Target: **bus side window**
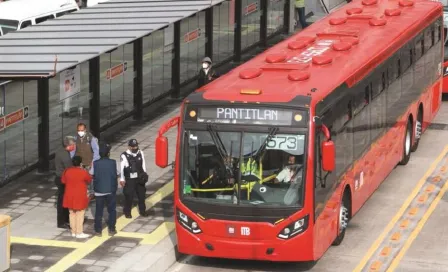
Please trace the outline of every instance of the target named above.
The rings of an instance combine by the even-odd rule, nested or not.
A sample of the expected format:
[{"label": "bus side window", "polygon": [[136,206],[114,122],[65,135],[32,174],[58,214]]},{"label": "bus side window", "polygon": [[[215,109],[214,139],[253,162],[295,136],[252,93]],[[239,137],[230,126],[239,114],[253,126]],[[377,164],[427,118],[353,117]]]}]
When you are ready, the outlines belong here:
[{"label": "bus side window", "polygon": [[342,115],[336,118],[331,135],[333,140],[335,144],[336,154],[336,177],[339,177],[346,170],[348,166],[352,164],[353,160],[353,117],[353,105],[351,101],[346,102],[345,112],[342,112]]},{"label": "bus side window", "polygon": [[354,153],[354,159],[360,158],[365,150],[370,144],[370,107],[368,104],[370,103],[371,83],[368,83],[364,89],[364,93],[360,92],[355,98],[356,105],[355,108],[355,112],[353,120],[353,131]]},{"label": "bus side window", "polygon": [[27,20],[27,21],[22,22],[20,28],[18,29],[23,29],[27,27],[32,25],[31,20]]},{"label": "bus side window", "polygon": [[372,89],[371,101],[369,106],[371,115],[370,120],[370,137],[372,142],[383,132],[385,127],[386,105],[386,92],[384,92],[385,88],[385,72],[382,72],[381,75],[377,75],[376,79],[377,78],[382,80],[374,80],[380,83],[376,89]]},{"label": "bus side window", "polygon": [[37,25],[38,24],[44,22],[48,20],[56,18],[53,16],[55,15],[49,15],[47,16],[46,16],[38,18],[35,19]]}]

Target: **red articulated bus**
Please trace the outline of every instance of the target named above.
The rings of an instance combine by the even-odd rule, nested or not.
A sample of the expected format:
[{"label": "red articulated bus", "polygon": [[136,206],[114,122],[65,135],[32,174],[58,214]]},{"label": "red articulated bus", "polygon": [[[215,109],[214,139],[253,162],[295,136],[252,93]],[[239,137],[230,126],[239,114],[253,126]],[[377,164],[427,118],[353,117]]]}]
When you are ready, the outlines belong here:
[{"label": "red articulated bus", "polygon": [[181,107],[180,116],[172,119],[161,128],[156,143],[156,163],[160,168],[168,165],[168,140],[163,134],[173,127],[178,129],[174,190],[178,249],[180,253],[210,257],[280,261],[306,261],[319,259],[330,246],[340,244],[344,237],[347,224],[397,164],[407,165],[412,152],[417,149],[420,137],[439,110],[441,104],[443,49],[443,8],[441,3],[430,1],[394,0],[361,0],[348,4],[297,34],[280,43],[188,96]]}]

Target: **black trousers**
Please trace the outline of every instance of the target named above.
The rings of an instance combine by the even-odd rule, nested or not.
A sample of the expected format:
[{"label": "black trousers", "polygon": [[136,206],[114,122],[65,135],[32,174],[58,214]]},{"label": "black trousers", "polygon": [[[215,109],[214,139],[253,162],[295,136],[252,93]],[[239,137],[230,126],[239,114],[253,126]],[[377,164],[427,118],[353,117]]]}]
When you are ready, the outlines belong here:
[{"label": "black trousers", "polygon": [[69,223],[69,211],[68,209],[63,207],[63,201],[65,190],[65,186],[62,182],[60,177],[56,177],[56,181],[58,190],[57,205],[57,225],[60,226],[64,225]]},{"label": "black trousers", "polygon": [[146,189],[145,185],[141,184],[139,184],[138,179],[126,179],[126,182],[123,191],[125,198],[124,208],[123,211],[125,215],[129,215],[131,214],[132,204],[135,192],[137,195],[138,201],[138,205],[140,214],[145,213],[146,209],[145,200],[146,193]]}]

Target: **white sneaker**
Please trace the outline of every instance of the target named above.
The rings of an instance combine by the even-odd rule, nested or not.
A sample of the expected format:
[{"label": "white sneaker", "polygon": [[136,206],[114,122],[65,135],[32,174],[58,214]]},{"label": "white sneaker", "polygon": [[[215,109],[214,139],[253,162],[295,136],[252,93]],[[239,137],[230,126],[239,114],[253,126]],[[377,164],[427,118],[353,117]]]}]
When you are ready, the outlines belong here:
[{"label": "white sneaker", "polygon": [[76,234],[72,233],[71,235],[72,237],[76,237]]},{"label": "white sneaker", "polygon": [[83,239],[90,237],[90,235],[83,233],[76,235],[76,238]]}]

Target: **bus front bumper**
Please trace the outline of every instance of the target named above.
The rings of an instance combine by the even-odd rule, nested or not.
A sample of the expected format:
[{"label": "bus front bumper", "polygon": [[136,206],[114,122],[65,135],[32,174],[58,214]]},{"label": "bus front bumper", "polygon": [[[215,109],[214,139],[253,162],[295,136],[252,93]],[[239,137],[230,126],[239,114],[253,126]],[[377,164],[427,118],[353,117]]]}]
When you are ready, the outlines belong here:
[{"label": "bus front bumper", "polygon": [[196,235],[189,232],[181,227],[176,227],[177,233],[178,247],[179,253],[207,257],[235,259],[256,260],[279,261],[291,262],[302,261],[313,261],[313,245],[311,232],[307,231],[300,235],[289,240],[282,240],[278,239],[266,240],[232,239],[227,238],[210,236],[203,233]]}]

